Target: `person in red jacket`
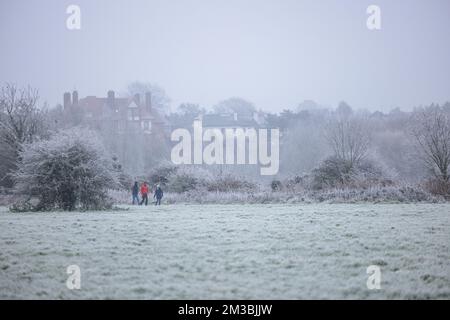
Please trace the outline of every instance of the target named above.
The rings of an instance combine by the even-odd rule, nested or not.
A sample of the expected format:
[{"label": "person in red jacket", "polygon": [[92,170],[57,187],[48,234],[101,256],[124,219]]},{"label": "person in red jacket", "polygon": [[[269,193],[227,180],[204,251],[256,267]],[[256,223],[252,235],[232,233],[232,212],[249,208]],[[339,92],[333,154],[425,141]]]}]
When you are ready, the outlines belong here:
[{"label": "person in red jacket", "polygon": [[141,186],[140,193],[141,191],[141,199],[140,205],[144,204],[144,201],[146,206],[148,205],[148,194],[149,190],[148,186],[145,181]]}]

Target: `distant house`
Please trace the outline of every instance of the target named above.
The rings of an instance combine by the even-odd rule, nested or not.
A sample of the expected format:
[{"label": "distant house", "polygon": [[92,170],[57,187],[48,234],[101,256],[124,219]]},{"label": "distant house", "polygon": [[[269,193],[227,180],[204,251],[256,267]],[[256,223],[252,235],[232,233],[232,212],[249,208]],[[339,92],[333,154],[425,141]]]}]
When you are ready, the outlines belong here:
[{"label": "distant house", "polygon": [[237,128],[257,128],[266,127],[266,122],[265,115],[262,111],[258,112],[249,112],[246,110],[222,110],[209,113],[202,113],[197,116],[187,116],[183,117],[177,116],[171,116],[171,129],[184,128],[191,130],[193,125],[193,121],[198,120],[202,122],[202,127],[207,128],[215,128],[219,129],[232,128],[236,129]]},{"label": "distant house", "polygon": [[103,97],[89,96],[79,99],[77,91],[73,91],[72,95],[68,92],[64,93],[64,110],[68,112],[76,112],[81,113],[84,121],[95,126],[105,125],[105,123],[110,124],[115,132],[122,134],[126,132],[136,131],[151,135],[156,132],[164,132],[166,125],[165,119],[158,112],[152,108],[152,101],[150,92],[145,93],[145,99],[141,99],[139,93],[129,98],[117,98],[114,91],[108,91],[107,97]]},{"label": "distant house", "polygon": [[254,106],[249,102],[240,98],[231,98],[221,102],[214,107],[215,112],[203,115],[203,127],[228,128],[257,128],[263,126],[265,123],[265,116],[263,112],[257,112]]}]

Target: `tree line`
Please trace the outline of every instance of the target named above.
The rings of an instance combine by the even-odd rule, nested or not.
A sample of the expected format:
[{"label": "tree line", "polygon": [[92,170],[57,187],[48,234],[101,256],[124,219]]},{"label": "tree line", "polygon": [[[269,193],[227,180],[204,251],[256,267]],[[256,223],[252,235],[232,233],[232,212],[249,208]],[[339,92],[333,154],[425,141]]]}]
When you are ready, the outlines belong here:
[{"label": "tree line", "polygon": [[[342,188],[350,186],[361,188],[371,184],[395,184],[399,182],[416,183],[430,192],[448,198],[450,194],[450,103],[415,108],[407,113],[396,108],[388,113],[354,110],[343,101],[336,109],[326,108],[315,105],[295,110],[285,110],[276,114],[264,113],[264,126],[281,128],[280,174],[271,185],[275,191],[293,183],[307,183],[307,187],[318,190],[330,188]],[[48,107],[40,103],[38,91],[28,86],[22,87],[6,83],[0,89],[0,186],[4,192],[15,190],[24,193],[38,193],[31,190],[29,185],[47,183],[45,172],[57,172],[55,168],[68,160],[58,157],[58,153],[77,154],[77,160],[70,164],[79,171],[70,173],[79,184],[75,187],[71,198],[81,199],[80,189],[92,186],[100,190],[122,184],[127,185],[130,176],[137,176],[117,154],[117,145],[113,148],[113,141],[107,130],[85,126],[81,120],[66,119],[61,109]],[[194,104],[184,103],[174,112],[166,115],[169,123],[194,118],[207,111]],[[154,149],[147,153],[160,155],[153,159],[141,159],[147,172],[168,160],[168,144]],[[241,104],[249,110],[257,111],[252,104],[242,99],[232,99],[218,103],[216,112],[230,107],[239,108]],[[82,179],[83,174],[95,176],[97,172],[102,173],[100,181]],[[48,202],[62,201],[67,208],[74,208],[77,200],[53,200]],[[169,99],[160,90],[160,103],[167,106]],[[103,201],[92,192],[94,207]],[[148,90],[135,82],[130,90]],[[65,163],[64,171],[69,172],[69,164]],[[89,167],[93,172],[82,172]],[[95,168],[94,163],[103,165]],[[58,186],[60,191],[67,187]],[[46,199],[53,198],[47,193]],[[129,140],[122,145],[130,145]]]}]

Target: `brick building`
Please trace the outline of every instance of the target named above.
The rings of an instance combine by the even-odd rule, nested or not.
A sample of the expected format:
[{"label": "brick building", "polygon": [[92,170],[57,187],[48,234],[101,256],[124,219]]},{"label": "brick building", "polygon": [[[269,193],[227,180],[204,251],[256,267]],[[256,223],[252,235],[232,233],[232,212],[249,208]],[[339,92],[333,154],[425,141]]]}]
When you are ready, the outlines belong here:
[{"label": "brick building", "polygon": [[96,126],[107,124],[111,125],[115,133],[122,134],[128,132],[140,132],[151,135],[157,133],[161,133],[165,132],[167,126],[164,117],[156,110],[152,106],[152,97],[150,92],[147,92],[143,98],[138,93],[131,97],[122,98],[116,97],[114,91],[108,91],[107,96],[103,97],[89,96],[79,99],[78,92],[75,90],[72,94],[68,92],[64,93],[64,100],[63,106],[65,111],[80,114],[84,122]]}]

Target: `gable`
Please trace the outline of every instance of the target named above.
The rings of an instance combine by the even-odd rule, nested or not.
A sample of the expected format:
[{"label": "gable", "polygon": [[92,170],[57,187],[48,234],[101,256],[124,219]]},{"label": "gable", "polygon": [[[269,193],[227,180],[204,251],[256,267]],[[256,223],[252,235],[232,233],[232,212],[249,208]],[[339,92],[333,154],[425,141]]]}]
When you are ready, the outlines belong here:
[{"label": "gable", "polygon": [[131,102],[128,106],[128,108],[138,108],[137,104],[133,101],[131,101]]}]

